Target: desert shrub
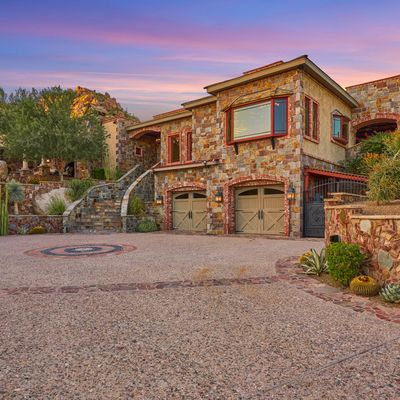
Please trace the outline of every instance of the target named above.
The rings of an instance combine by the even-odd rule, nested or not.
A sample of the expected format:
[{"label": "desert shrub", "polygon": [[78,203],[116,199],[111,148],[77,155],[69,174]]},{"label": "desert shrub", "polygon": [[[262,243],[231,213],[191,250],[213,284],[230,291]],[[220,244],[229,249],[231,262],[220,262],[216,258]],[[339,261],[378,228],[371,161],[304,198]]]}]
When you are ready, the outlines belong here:
[{"label": "desert shrub", "polygon": [[364,262],[365,256],[361,251],[359,246],[355,244],[343,243],[331,243],[326,249],[326,259],[328,267],[328,270],[333,279],[348,287],[351,280],[358,275],[360,275],[362,263]]},{"label": "desert shrub", "polygon": [[83,197],[83,196],[88,189],[93,186],[93,182],[92,179],[85,179],[81,180],[77,179],[72,179],[72,180],[68,182],[68,188],[66,193],[68,197],[71,201],[75,201]]},{"label": "desert shrub", "polygon": [[47,229],[42,226],[36,226],[32,228],[31,228],[29,232],[29,234],[43,234],[47,232],[46,230]]},{"label": "desert shrub", "polygon": [[388,202],[400,198],[400,158],[386,158],[377,163],[370,173],[368,181],[368,199],[379,202]]},{"label": "desert shrub", "polygon": [[145,206],[142,200],[136,196],[133,196],[129,203],[128,209],[128,213],[129,215],[133,215],[137,217],[142,216],[145,212]]},{"label": "desert shrub", "polygon": [[93,179],[100,180],[105,180],[106,178],[106,176],[104,168],[96,168],[91,171],[91,175]]},{"label": "desert shrub", "polygon": [[104,168],[104,175],[106,180],[109,181],[115,181],[119,179],[123,174],[119,167],[115,167],[117,168]]},{"label": "desert shrub", "polygon": [[54,196],[50,198],[48,206],[48,214],[51,215],[62,215],[65,211],[67,207],[65,201],[61,198],[57,196]]},{"label": "desert shrub", "polygon": [[400,304],[400,284],[389,283],[383,287],[380,293],[381,297],[387,302]]},{"label": "desert shrub", "polygon": [[18,203],[22,202],[24,200],[25,196],[22,184],[14,180],[11,180],[6,186],[8,194],[8,199],[9,201],[14,203],[14,213],[17,215],[19,212],[18,207]]},{"label": "desert shrub", "polygon": [[307,254],[303,255],[303,261],[301,265],[307,275],[316,275],[318,276],[327,271],[327,266],[326,262],[325,249],[322,249],[319,254],[315,249],[311,249]]},{"label": "desert shrub", "polygon": [[150,232],[157,231],[158,229],[157,225],[154,220],[149,219],[145,219],[138,224],[137,229],[138,232]]}]

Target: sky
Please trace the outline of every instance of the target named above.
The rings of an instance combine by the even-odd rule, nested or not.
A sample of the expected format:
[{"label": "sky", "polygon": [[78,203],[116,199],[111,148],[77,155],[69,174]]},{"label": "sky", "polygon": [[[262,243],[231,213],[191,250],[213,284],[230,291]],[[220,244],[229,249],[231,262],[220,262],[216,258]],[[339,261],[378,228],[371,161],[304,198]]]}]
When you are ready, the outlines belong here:
[{"label": "sky", "polygon": [[0,86],[9,92],[19,87],[40,88],[58,85],[69,87],[81,86],[108,93],[143,121],[155,114],[179,108],[181,103],[206,95],[203,86],[240,75],[244,71],[279,60],[287,60],[306,54],[336,81],[345,86],[400,74],[400,1],[318,0],[212,0],[142,0],[0,0]]}]

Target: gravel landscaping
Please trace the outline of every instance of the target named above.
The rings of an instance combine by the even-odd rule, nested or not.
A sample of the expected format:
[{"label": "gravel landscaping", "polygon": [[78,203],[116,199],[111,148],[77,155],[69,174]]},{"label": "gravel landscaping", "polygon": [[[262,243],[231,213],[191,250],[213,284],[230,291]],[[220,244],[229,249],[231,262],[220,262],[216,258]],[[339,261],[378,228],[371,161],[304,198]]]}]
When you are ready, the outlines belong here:
[{"label": "gravel landscaping", "polygon": [[[322,247],[322,241],[271,240],[258,238],[157,234],[76,235],[50,235],[0,238],[1,274],[0,397],[6,399],[320,399],[395,399],[400,397],[400,333],[397,324],[326,301],[279,279],[274,269],[278,259],[299,254],[312,247]],[[24,253],[33,249],[87,243],[135,246],[136,250],[120,254],[66,259],[32,256]],[[185,281],[195,282],[192,286],[153,287],[155,282]],[[17,291],[25,287],[48,287],[57,289],[53,292]],[[129,286],[132,290],[97,290],[102,284],[111,289],[119,284]],[[77,291],[61,291],[62,287],[78,287]],[[201,282],[215,282],[204,287]]]}]

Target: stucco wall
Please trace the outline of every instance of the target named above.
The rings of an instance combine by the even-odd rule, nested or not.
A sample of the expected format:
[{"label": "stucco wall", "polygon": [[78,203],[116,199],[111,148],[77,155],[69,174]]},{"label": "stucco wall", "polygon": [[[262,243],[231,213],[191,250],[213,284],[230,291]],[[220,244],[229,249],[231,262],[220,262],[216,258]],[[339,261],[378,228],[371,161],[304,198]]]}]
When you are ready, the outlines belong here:
[{"label": "stucco wall", "polygon": [[103,125],[107,133],[107,137],[106,139],[108,150],[108,167],[113,168],[117,167],[117,125],[114,121],[110,121],[103,124]]},{"label": "stucco wall", "polygon": [[[343,115],[351,119],[351,108],[340,99],[307,74],[305,74],[303,83],[304,85],[304,94],[310,97],[319,103],[319,143],[315,143],[304,138],[302,146],[304,153],[312,155],[334,163],[338,162],[345,159],[345,147],[331,141],[332,123],[332,114],[336,109]],[[349,132],[349,142],[347,147],[352,146],[355,142],[355,137],[353,132]]]}]

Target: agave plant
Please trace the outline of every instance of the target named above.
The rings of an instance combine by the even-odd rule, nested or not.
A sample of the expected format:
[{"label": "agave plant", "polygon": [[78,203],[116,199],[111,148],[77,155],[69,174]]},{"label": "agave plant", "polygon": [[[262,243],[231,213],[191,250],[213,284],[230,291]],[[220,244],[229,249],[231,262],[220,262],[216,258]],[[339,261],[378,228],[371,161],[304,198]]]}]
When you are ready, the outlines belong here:
[{"label": "agave plant", "polygon": [[24,200],[25,194],[24,196],[24,191],[21,184],[14,180],[12,180],[7,184],[8,200],[14,203],[14,215],[18,215],[19,212],[18,207],[18,203],[22,202]]},{"label": "agave plant", "polygon": [[301,266],[304,270],[305,274],[312,275],[316,275],[318,276],[327,271],[327,266],[325,254],[325,248],[323,248],[319,254],[315,249],[311,249],[309,253],[304,255],[304,260]]},{"label": "agave plant", "polygon": [[399,304],[400,302],[400,284],[389,283],[382,288],[380,294],[382,297],[386,302],[395,303]]}]

